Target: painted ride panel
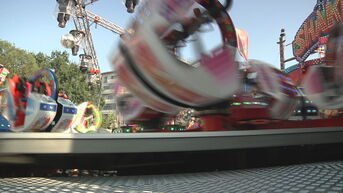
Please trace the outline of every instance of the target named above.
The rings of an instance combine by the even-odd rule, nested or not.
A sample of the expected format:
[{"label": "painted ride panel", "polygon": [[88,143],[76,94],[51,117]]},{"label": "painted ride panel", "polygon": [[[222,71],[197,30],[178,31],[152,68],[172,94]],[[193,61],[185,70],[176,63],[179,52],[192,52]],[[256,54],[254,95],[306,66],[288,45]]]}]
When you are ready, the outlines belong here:
[{"label": "painted ride panel", "polygon": [[[143,101],[149,107],[155,110],[167,113],[176,113],[179,109],[179,107],[164,101],[157,95],[152,92],[147,86],[140,82],[140,81],[133,73],[131,68],[127,65],[126,64],[124,60],[126,51],[124,49],[122,52],[117,54],[113,61],[113,63],[115,66],[117,73],[121,80],[121,82],[125,87],[129,89],[131,93],[132,93]],[[137,112],[131,112],[130,113],[134,114]],[[128,62],[130,63],[130,59]],[[136,109],[134,110],[138,110],[140,109]]]},{"label": "painted ride panel", "polygon": [[58,107],[58,115],[56,115],[55,119],[57,123],[52,127],[51,132],[66,132],[71,126],[77,114],[78,113],[77,108],[69,99],[61,98],[63,97],[58,97],[57,101]]}]

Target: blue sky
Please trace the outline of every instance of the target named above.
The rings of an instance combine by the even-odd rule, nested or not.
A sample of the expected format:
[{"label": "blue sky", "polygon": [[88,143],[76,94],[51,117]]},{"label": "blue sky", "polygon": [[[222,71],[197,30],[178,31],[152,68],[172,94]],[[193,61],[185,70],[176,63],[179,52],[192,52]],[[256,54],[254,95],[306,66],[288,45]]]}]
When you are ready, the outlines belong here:
[{"label": "blue sky", "polygon": [[[234,0],[233,6],[229,13],[233,20],[235,27],[246,30],[249,35],[249,58],[262,60],[279,67],[279,49],[277,43],[281,28],[286,28],[286,43],[291,43],[298,29],[302,23],[311,12],[316,4],[316,0],[261,0],[257,1],[251,0]],[[17,47],[37,53],[42,52],[48,54],[54,50],[65,50],[60,43],[61,36],[69,32],[74,27],[70,21],[65,28],[58,28],[55,16],[56,4],[56,0],[2,0],[0,8],[0,39],[14,43]],[[119,41],[119,36],[99,26],[96,29],[94,24],[91,28],[95,47],[99,61],[101,71],[106,72],[112,70],[110,63],[108,58],[115,50]],[[127,13],[122,0],[101,0],[87,7],[87,9],[123,27],[127,26],[128,22],[134,15]],[[291,45],[286,50],[286,58],[292,57]],[[69,56],[72,61],[78,62],[80,59],[76,56]],[[209,38],[204,41],[211,41]],[[70,53],[70,50],[66,50]]]}]

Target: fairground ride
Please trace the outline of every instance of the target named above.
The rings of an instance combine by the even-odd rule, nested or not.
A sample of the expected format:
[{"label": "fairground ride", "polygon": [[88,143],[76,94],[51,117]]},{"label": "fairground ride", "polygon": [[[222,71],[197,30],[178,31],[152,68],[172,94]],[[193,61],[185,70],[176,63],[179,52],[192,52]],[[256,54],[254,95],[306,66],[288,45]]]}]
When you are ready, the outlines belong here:
[{"label": "fairground ride", "polygon": [[[222,4],[215,0],[173,0],[159,1],[148,1],[145,5],[150,14],[140,18],[144,21],[131,23],[135,32],[124,38],[116,58],[112,61],[124,84],[128,87],[133,95],[140,98],[138,105],[164,113],[173,113],[184,107],[196,109],[203,123],[197,132],[162,132],[102,134],[77,134],[32,132],[20,133],[1,133],[0,138],[0,155],[9,156],[24,155],[32,159],[22,164],[29,167],[52,168],[76,168],[109,166],[113,168],[150,164],[156,159],[144,159],[153,157],[163,158],[160,153],[164,155],[171,153],[167,158],[169,163],[174,163],[174,158],[184,163],[182,152],[194,157],[193,152],[201,152],[236,151],[240,155],[241,150],[250,150],[257,153],[250,156],[254,162],[265,154],[258,154],[257,149],[295,147],[300,148],[318,145],[331,145],[330,148],[343,143],[343,124],[342,117],[312,120],[287,120],[296,104],[298,91],[292,80],[278,69],[272,68],[262,61],[248,60],[250,68],[240,69],[234,58],[237,41],[234,27],[230,17]],[[197,64],[192,65],[179,59],[175,47],[186,42],[185,38],[198,31],[199,26],[210,21],[219,27],[223,45],[215,49],[208,55],[203,54]],[[338,100],[343,95],[326,95],[325,79],[319,79],[314,83],[324,84],[324,90],[317,95],[319,99],[326,98],[332,101]],[[216,164],[219,159],[213,154],[195,158],[197,163],[202,160],[214,159]],[[0,167],[4,171],[14,168],[10,160],[2,165],[11,167]],[[340,45],[336,39],[343,33],[331,37],[335,45]],[[99,159],[101,155],[114,156],[114,159]],[[339,79],[332,88],[342,88]],[[342,0],[326,1],[326,3],[342,3]],[[334,72],[341,76],[341,68],[335,68]],[[318,104],[331,105],[317,100],[312,100]],[[79,157],[78,162],[67,158],[70,157]],[[143,108],[124,109],[134,112]],[[335,61],[341,61],[340,56],[336,56]],[[312,95],[312,90],[308,90],[308,96]],[[226,159],[224,165],[231,165]],[[181,29],[172,24],[182,25]],[[94,63],[90,67],[99,68]],[[242,156],[237,160],[242,164]],[[339,100],[336,105],[343,105]],[[161,128],[153,128],[157,132]],[[82,18],[86,21],[91,22],[86,18]],[[184,16],[189,19],[183,20]]]},{"label": "fairground ride", "polygon": [[[341,24],[342,20],[342,1],[318,1],[313,12],[306,20],[299,30],[293,42],[294,58],[299,61],[299,69],[301,80],[294,78],[294,74],[290,73],[286,74],[278,69],[274,68],[263,62],[249,59],[242,71],[234,59],[237,47],[237,39],[235,29],[229,16],[218,1],[187,1],[177,4],[173,1],[161,2],[154,5],[148,3],[143,5],[149,14],[142,13],[139,21],[134,21],[132,25],[135,32],[119,46],[120,51],[113,63],[123,83],[134,95],[144,101],[146,106],[157,111],[169,114],[177,112],[182,108],[192,108],[198,110],[200,118],[204,121],[203,130],[226,130],[230,128],[258,129],[267,128],[297,128],[323,126],[342,126],[342,116],[327,117],[311,120],[289,120],[299,104],[303,105],[299,101],[305,94],[312,102],[323,109],[338,111],[342,108],[342,101],[339,73],[341,73],[341,61],[338,56],[333,57],[340,49]],[[198,33],[201,26],[211,22],[219,25],[223,46],[209,54],[202,53],[200,41],[198,48],[198,60],[191,64],[179,58],[177,49],[185,43],[190,36]],[[323,42],[323,37],[332,45],[327,48],[329,52],[325,58],[325,62],[319,62],[323,59],[306,61],[307,57],[318,49]],[[307,109],[300,107],[302,111],[316,111],[316,109]],[[129,114],[133,115],[138,108],[133,108]],[[280,47],[283,48],[283,41],[280,37]],[[317,67],[311,67],[316,64],[325,64]],[[281,57],[282,69],[285,62]],[[315,69],[307,73],[303,73],[311,69]],[[320,92],[315,86],[321,87]],[[306,115],[301,118],[306,119]],[[178,28],[174,26],[182,26]]]},{"label": "fairground ride", "polygon": [[[329,92],[337,92],[333,90],[327,89],[329,84],[335,85],[339,78],[341,71],[339,70],[342,62],[339,56],[342,51],[340,49],[341,44],[340,40],[342,31],[340,26],[342,25],[343,19],[342,1],[324,1],[318,0],[311,14],[306,19],[300,27],[295,36],[291,44],[293,49],[293,57],[285,60],[284,57],[284,41],[285,32],[283,28],[281,31],[280,38],[278,44],[280,44],[280,67],[298,86],[301,91],[307,90],[309,92],[308,88],[316,84],[318,88],[322,87],[322,91],[316,91],[317,94],[327,92],[321,95],[333,95]],[[311,91],[308,98],[318,102],[319,111],[314,114],[320,114],[321,117],[333,117],[342,116],[342,111],[339,104],[333,105],[323,105],[327,104],[322,97],[313,97],[313,91]],[[298,63],[285,68],[285,63],[296,59]],[[302,109],[306,111],[313,111],[316,109]],[[308,104],[313,102],[307,99],[305,99]],[[335,103],[340,103],[339,100],[334,100]],[[324,84],[318,82],[320,82],[327,82]]]}]

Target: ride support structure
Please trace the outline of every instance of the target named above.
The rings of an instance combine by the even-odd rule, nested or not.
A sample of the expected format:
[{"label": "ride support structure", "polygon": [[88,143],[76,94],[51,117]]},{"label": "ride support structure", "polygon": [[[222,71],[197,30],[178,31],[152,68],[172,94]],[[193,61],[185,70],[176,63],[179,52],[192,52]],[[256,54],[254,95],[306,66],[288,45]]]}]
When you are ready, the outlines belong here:
[{"label": "ride support structure", "polygon": [[[76,46],[82,47],[84,53],[80,55],[81,64],[80,67],[81,71],[88,72],[90,83],[94,82],[100,79],[100,68],[93,40],[92,35],[90,28],[93,23],[111,31],[116,34],[121,35],[125,33],[125,29],[96,14],[89,11],[85,9],[87,5],[94,3],[96,1],[92,0],[90,2],[82,0],[75,0],[74,3],[70,3],[68,0],[66,1],[58,1],[59,5],[64,4],[69,8],[65,9],[72,13],[65,12],[64,14],[68,16],[63,22],[62,20],[63,25],[58,25],[63,28],[65,25],[65,23],[71,16],[76,29],[71,31],[77,31],[84,34],[80,43],[71,42],[74,44],[81,44]],[[76,51],[73,49],[73,55],[77,55]],[[58,11],[63,12],[61,9]],[[58,17],[58,21],[61,22]],[[58,6],[61,7],[66,7],[64,6]],[[61,13],[58,14],[61,15]]]}]

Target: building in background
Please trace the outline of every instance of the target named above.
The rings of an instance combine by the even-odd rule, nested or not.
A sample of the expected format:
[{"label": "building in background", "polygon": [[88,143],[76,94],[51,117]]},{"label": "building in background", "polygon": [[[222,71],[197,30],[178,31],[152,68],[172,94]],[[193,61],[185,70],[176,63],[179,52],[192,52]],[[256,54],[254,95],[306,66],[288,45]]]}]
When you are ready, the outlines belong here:
[{"label": "building in background", "polygon": [[102,96],[104,99],[104,103],[105,103],[101,111],[104,114],[116,114],[116,102],[115,98],[116,98],[114,90],[114,86],[116,81],[117,81],[117,74],[113,71],[108,71],[110,72],[105,72],[101,74],[102,80]]},{"label": "building in background", "polygon": [[105,72],[101,74],[102,80],[101,78],[102,84],[102,92],[101,94],[104,99],[104,105],[102,109],[100,109],[100,110],[104,116],[111,117],[112,117],[113,114],[115,118],[113,125],[109,127],[114,127],[116,128],[120,126],[125,124],[119,112],[118,113],[116,97],[121,96],[128,93],[127,89],[120,84],[118,80],[117,75],[115,71],[108,71],[110,72]]}]

